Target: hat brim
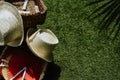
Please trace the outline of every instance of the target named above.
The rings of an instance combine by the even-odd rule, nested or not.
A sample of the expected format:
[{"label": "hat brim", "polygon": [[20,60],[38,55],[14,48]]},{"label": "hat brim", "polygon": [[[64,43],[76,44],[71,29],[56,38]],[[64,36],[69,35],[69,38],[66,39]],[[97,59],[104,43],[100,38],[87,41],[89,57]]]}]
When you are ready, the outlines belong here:
[{"label": "hat brim", "polygon": [[[17,28],[19,31],[19,33],[17,33],[17,31],[14,32],[13,30],[13,34],[20,34],[18,35],[20,36],[16,39],[4,45],[7,45],[14,47],[20,46],[22,43],[24,38],[24,34],[23,21],[21,16],[20,13],[19,13],[17,8],[11,4],[10,3],[1,1],[0,4],[0,10],[7,10],[11,13],[15,15],[15,16],[18,20],[19,23],[17,24],[20,26],[15,26],[19,28]],[[4,42],[2,43],[4,44]]]},{"label": "hat brim", "polygon": [[[45,71],[47,67],[47,62],[45,62],[45,61],[38,58],[36,56],[30,55],[26,51],[21,49],[20,47],[14,48],[12,48],[8,47],[5,51],[5,52],[2,58],[8,61],[8,66],[10,67],[5,67],[1,68],[2,74],[2,76],[6,79],[4,80],[9,80],[14,77],[15,77],[15,76],[19,71],[25,67],[28,68],[25,70],[27,70],[24,78],[26,79],[24,80],[39,80],[37,79],[42,78],[45,76],[43,75],[42,75]],[[21,80],[23,73],[22,71],[18,76],[16,76],[15,80]]]},{"label": "hat brim", "polygon": [[[36,51],[35,48],[36,47],[34,47],[30,44],[31,42],[29,39],[29,37],[32,35],[36,35],[36,33],[40,30],[38,30],[34,28],[30,28],[27,32],[26,38],[26,42],[29,48],[35,55],[48,62],[52,62],[53,60],[53,54],[52,53],[49,55],[45,57],[41,55],[40,54],[43,54],[39,51],[40,52]],[[39,53],[39,55],[37,54]]]}]

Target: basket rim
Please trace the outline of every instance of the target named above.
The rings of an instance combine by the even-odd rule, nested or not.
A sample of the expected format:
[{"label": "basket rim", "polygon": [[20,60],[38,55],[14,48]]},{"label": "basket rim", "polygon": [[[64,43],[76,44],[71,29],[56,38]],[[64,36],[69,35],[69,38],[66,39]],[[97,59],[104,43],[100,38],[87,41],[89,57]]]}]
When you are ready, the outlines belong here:
[{"label": "basket rim", "polygon": [[[32,12],[28,13],[19,13],[23,16],[33,16],[38,15],[45,14],[47,10],[47,8],[43,1],[44,0],[39,0],[41,4],[40,8],[41,6],[43,9],[43,10],[36,13],[30,13]],[[10,4],[14,5],[18,10],[18,11],[22,11],[23,10],[19,10],[13,3]],[[6,0],[3,0],[4,1]],[[39,6],[39,5],[38,4],[38,6]],[[0,1],[1,1],[1,0],[0,0]]]}]

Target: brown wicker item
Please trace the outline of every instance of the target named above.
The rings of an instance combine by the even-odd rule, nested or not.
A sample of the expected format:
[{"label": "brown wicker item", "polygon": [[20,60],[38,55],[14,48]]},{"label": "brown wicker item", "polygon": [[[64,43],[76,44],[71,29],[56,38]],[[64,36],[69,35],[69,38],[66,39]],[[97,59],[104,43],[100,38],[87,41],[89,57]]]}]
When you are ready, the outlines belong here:
[{"label": "brown wicker item", "polygon": [[[23,23],[25,28],[34,27],[38,24],[43,24],[44,22],[45,21],[47,8],[42,0],[28,0],[28,2],[26,10],[23,10],[22,8],[24,4],[24,1],[26,0],[4,0],[11,3],[15,6],[17,7],[17,8],[21,13],[23,19]],[[37,6],[37,11],[36,9]]]}]

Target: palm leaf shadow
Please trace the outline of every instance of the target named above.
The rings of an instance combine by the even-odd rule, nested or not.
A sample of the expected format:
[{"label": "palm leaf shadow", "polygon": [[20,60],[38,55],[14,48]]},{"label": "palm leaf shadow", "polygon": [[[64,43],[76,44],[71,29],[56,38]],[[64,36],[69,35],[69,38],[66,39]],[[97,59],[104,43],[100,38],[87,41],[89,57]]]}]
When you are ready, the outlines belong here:
[{"label": "palm leaf shadow", "polygon": [[108,1],[102,0],[98,0],[91,2],[86,5],[89,6],[90,6],[101,3],[101,2],[105,2],[101,4],[103,5],[101,5],[92,12],[89,16],[89,18],[90,20],[95,19],[102,16],[102,18],[100,22],[99,22],[97,27],[99,28],[99,32],[104,31],[102,30],[107,30],[109,33],[108,37],[110,37],[114,32],[114,37],[113,38],[114,40],[117,36],[120,30],[120,0],[106,0]]}]

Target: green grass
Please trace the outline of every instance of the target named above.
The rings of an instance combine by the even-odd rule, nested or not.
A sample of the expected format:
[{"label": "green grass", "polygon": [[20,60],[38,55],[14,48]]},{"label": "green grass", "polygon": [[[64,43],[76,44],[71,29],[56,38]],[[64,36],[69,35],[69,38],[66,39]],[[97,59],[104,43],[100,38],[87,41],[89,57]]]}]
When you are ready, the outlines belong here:
[{"label": "green grass", "polygon": [[[97,5],[90,7],[85,7],[85,3],[86,4],[92,0],[43,0],[47,7],[48,8],[46,20],[44,24],[37,27],[42,28],[46,28],[50,29],[55,33],[59,40],[59,43],[55,49],[53,53],[54,53],[54,63],[58,65],[59,66],[61,70],[59,79],[57,80],[120,80],[120,53],[119,48],[120,48],[119,44],[120,38],[116,39],[113,43],[110,39],[105,38],[107,37],[105,32],[103,33],[98,33],[98,31],[95,27],[96,25],[99,21],[99,19],[97,19],[93,21],[88,20],[87,17],[94,9]],[[50,80],[52,79],[47,79]]]}]

